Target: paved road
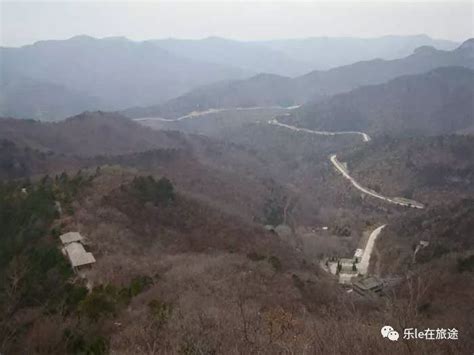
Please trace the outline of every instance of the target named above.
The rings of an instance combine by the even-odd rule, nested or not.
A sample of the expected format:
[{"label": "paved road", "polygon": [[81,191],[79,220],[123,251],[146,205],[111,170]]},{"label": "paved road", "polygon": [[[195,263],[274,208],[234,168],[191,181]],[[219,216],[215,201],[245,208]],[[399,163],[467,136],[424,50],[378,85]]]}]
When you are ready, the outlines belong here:
[{"label": "paved road", "polygon": [[354,134],[363,136],[362,137],[364,142],[367,142],[371,140],[370,136],[367,134],[363,132],[353,131],[338,131],[334,132],[324,131],[317,131],[304,128],[300,128],[282,123],[279,122],[275,119],[268,121],[269,124],[275,125],[286,128],[296,131],[309,133],[319,135],[333,136],[340,135]]},{"label": "paved road", "polygon": [[[343,176],[351,182],[351,184],[359,190],[368,195],[382,200],[387,202],[405,207],[409,207],[423,209],[424,205],[419,202],[399,197],[387,197],[363,186],[350,176],[347,170],[337,159],[336,154],[330,155],[330,160],[337,170],[342,173]],[[369,135],[363,132],[351,131],[328,132],[324,131],[316,131],[304,128],[301,128],[278,122],[276,119],[271,120],[267,123],[289,129],[294,131],[303,132],[320,135],[325,135],[330,136],[346,134],[354,134],[361,135],[364,142],[369,142],[371,138]]]},{"label": "paved road", "polygon": [[265,106],[243,107],[210,109],[203,111],[194,111],[190,113],[180,117],[173,119],[169,119],[158,117],[149,117],[137,118],[133,121],[145,121],[149,120],[167,122],[175,122],[187,119],[190,119],[214,113],[230,111],[246,111],[250,110],[271,109],[292,110],[301,106],[297,105],[295,106],[286,107],[278,106]]},{"label": "paved road", "polygon": [[330,160],[337,170],[342,173],[343,176],[351,182],[354,187],[368,195],[383,200],[387,202],[406,207],[410,207],[414,208],[423,209],[424,205],[416,201],[400,198],[394,197],[392,198],[384,196],[359,184],[354,178],[350,176],[346,169],[337,159],[336,154],[330,155]]},{"label": "paved road", "polygon": [[[359,190],[368,195],[385,201],[391,203],[406,207],[410,207],[422,209],[424,205],[415,201],[396,197],[392,198],[386,197],[359,184],[354,178],[350,176],[345,166],[338,161],[336,154],[330,155],[330,161],[343,176],[351,182],[351,184]],[[362,275],[366,275],[370,264],[370,260],[376,240],[382,230],[386,226],[385,224],[376,228],[370,235],[368,239],[360,261],[357,266],[358,272]],[[370,142],[370,137],[366,133],[353,131],[337,132],[316,131],[304,128],[300,128],[279,122],[275,119],[268,121],[269,125],[270,124],[286,128],[294,131],[312,133],[310,134],[326,135],[331,136],[341,134],[356,134],[361,135],[364,142]]]},{"label": "paved road", "polygon": [[362,275],[366,275],[367,274],[371,256],[375,242],[377,238],[382,230],[386,225],[381,225],[372,232],[369,237],[366,244],[362,257],[360,261],[357,265],[358,272]]}]

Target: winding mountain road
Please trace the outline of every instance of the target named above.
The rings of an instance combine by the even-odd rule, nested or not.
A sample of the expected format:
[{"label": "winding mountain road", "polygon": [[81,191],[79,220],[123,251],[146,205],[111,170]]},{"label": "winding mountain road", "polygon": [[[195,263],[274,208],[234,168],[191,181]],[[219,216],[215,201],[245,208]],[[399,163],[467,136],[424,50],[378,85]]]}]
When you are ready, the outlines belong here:
[{"label": "winding mountain road", "polygon": [[366,194],[371,196],[385,201],[394,204],[406,207],[410,207],[414,208],[423,209],[424,205],[416,201],[400,197],[395,197],[391,198],[383,195],[360,185],[354,178],[350,176],[346,169],[337,159],[336,154],[330,155],[330,160],[339,172],[341,172],[344,177],[349,180],[354,187]]},{"label": "winding mountain road", "polygon": [[224,108],[218,108],[210,109],[203,111],[194,111],[190,113],[180,117],[173,119],[169,119],[158,117],[147,117],[132,119],[135,121],[145,121],[150,120],[154,121],[171,122],[175,122],[187,119],[195,118],[209,114],[222,112],[233,111],[245,111],[265,109],[271,109],[292,110],[297,108],[301,106],[298,105],[294,106],[287,107],[277,106],[260,106],[246,107]]},{"label": "winding mountain road", "polygon": [[363,132],[353,131],[338,131],[334,132],[326,131],[318,131],[312,130],[305,128],[301,128],[285,124],[279,122],[275,119],[268,121],[269,124],[275,125],[296,131],[300,132],[304,132],[312,134],[330,136],[343,135],[352,134],[361,135],[364,142],[367,142],[371,140],[370,136],[367,134]]},{"label": "winding mountain road", "polygon": [[[337,160],[337,154],[332,154],[329,158],[331,162],[334,166],[345,178],[349,180],[354,187],[365,194],[384,201],[390,203],[405,207],[409,207],[423,209],[424,205],[416,201],[400,197],[388,197],[363,186],[359,183],[351,176],[344,165]],[[271,107],[243,107],[231,108],[211,109],[204,111],[195,111],[183,116],[173,119],[168,119],[157,117],[148,117],[133,119],[137,121],[156,120],[166,122],[175,122],[187,119],[191,119],[209,114],[220,112],[240,110],[253,110],[274,108],[272,109],[293,110],[300,106],[283,107],[279,106],[273,106]],[[294,131],[318,135],[332,136],[341,135],[358,135],[362,137],[363,142],[369,142],[371,139],[368,133],[356,131],[319,131],[302,128],[278,122],[276,118],[267,122],[268,124],[277,126]],[[370,234],[363,252],[360,263],[358,265],[358,270],[361,275],[366,275],[370,264],[370,260],[376,239],[386,225],[385,224],[378,227]]]},{"label": "winding mountain road", "polygon": [[[337,160],[336,154],[332,154],[329,158],[331,162],[334,166],[344,177],[350,181],[353,186],[365,194],[382,200],[387,202],[405,207],[409,207],[423,209],[424,205],[416,201],[410,200],[405,198],[397,197],[390,198],[367,188],[358,183],[348,172],[346,167],[342,163]],[[358,273],[362,275],[367,275],[371,257],[376,239],[386,225],[385,224],[376,228],[370,235],[365,246],[361,259],[357,266]],[[346,134],[356,134],[362,136],[363,142],[369,142],[371,138],[369,135],[363,132],[351,131],[341,131],[337,132],[317,131],[293,126],[279,122],[275,119],[268,121],[269,124],[274,125],[295,131],[313,134],[331,136]]]},{"label": "winding mountain road", "polygon": [[[363,186],[350,176],[346,168],[337,159],[336,154],[332,154],[329,158],[331,162],[335,167],[344,177],[350,181],[352,185],[362,192],[368,195],[399,206],[423,209],[424,205],[416,201],[401,197],[388,197],[383,195]],[[331,136],[347,134],[354,134],[362,136],[363,142],[369,142],[371,139],[369,135],[363,132],[353,131],[344,131],[332,132],[311,130],[306,128],[301,128],[278,122],[275,118],[272,120],[268,121],[269,124],[274,125],[295,131],[313,134]]]}]

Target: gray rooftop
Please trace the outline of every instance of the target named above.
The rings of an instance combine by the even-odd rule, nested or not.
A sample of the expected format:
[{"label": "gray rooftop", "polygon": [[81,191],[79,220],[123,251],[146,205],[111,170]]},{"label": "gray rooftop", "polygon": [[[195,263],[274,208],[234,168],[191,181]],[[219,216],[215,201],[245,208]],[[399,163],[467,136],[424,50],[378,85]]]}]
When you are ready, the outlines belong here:
[{"label": "gray rooftop", "polygon": [[382,286],[382,282],[378,279],[375,277],[366,277],[354,283],[354,286],[358,287],[361,289],[367,290],[371,290]]},{"label": "gray rooftop", "polygon": [[83,245],[78,242],[73,242],[68,244],[64,248],[72,266],[75,267],[95,263],[96,261],[92,253],[88,252],[84,249]]},{"label": "gray rooftop", "polygon": [[67,232],[69,233],[62,234],[60,237],[60,239],[64,246],[65,245],[66,245],[73,242],[82,242],[84,238],[82,237],[80,233],[76,232]]}]

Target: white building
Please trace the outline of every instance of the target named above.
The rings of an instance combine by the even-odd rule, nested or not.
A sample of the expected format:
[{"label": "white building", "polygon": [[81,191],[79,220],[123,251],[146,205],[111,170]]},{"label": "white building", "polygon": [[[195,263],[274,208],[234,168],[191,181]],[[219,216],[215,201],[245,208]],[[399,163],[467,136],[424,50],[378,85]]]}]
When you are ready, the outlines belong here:
[{"label": "white building", "polygon": [[86,251],[83,246],[84,240],[83,236],[77,232],[69,232],[60,236],[61,241],[63,245],[62,251],[65,256],[67,256],[75,272],[81,268],[94,264],[96,261],[92,253]]}]

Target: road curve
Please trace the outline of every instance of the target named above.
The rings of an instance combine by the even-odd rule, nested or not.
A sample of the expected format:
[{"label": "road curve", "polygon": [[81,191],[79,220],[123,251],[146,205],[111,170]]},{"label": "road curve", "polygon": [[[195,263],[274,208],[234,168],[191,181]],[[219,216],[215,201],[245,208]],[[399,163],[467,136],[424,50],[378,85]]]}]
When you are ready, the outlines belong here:
[{"label": "road curve", "polygon": [[136,121],[145,121],[150,120],[154,121],[171,122],[175,122],[187,119],[190,119],[214,113],[230,111],[244,111],[264,109],[272,109],[291,110],[295,109],[299,107],[299,105],[287,107],[277,106],[263,106],[245,107],[223,108],[216,108],[210,109],[203,111],[194,111],[190,113],[180,117],[173,119],[169,119],[158,117],[150,117],[136,118],[132,120]]},{"label": "road curve", "polygon": [[333,136],[340,135],[354,134],[362,136],[363,141],[366,142],[370,141],[371,139],[369,135],[363,132],[353,131],[338,131],[334,132],[324,131],[318,131],[312,130],[305,128],[300,128],[282,123],[279,122],[275,119],[268,121],[269,124],[275,125],[293,130],[319,135]]},{"label": "road curve", "polygon": [[[330,161],[343,176],[350,181],[352,185],[362,192],[368,195],[399,206],[423,209],[424,205],[416,201],[400,197],[387,197],[381,194],[362,186],[354,178],[350,176],[347,170],[337,159],[336,154],[330,155]],[[350,131],[329,132],[323,131],[316,131],[304,128],[300,128],[279,122],[275,119],[268,121],[269,124],[278,126],[295,131],[321,135],[326,135],[330,136],[346,134],[354,134],[361,135],[364,142],[370,141],[370,136],[364,132]]]},{"label": "road curve", "polygon": [[377,238],[382,230],[386,225],[381,225],[373,231],[370,235],[368,239],[362,256],[360,261],[357,265],[357,269],[358,271],[361,275],[365,275],[367,274],[371,256],[375,242]]},{"label": "road curve", "polygon": [[[357,182],[354,178],[350,176],[345,166],[337,160],[336,154],[332,154],[330,157],[330,161],[343,176],[351,182],[351,184],[359,190],[368,195],[382,200],[387,202],[406,207],[410,207],[414,208],[423,209],[424,205],[416,201],[397,197],[391,198],[382,195],[376,192],[364,187]],[[383,229],[386,225],[385,224],[376,228],[369,236],[360,261],[357,266],[359,274],[366,275],[370,264],[370,260],[376,240]],[[340,134],[356,134],[361,135],[364,142],[369,142],[370,138],[369,135],[363,132],[350,131],[340,132],[336,132],[316,131],[304,128],[300,128],[279,122],[275,119],[268,121],[268,123],[295,131],[321,135],[325,135],[332,136]]]},{"label": "road curve", "polygon": [[410,207],[414,208],[423,209],[424,205],[416,201],[398,197],[394,197],[392,198],[384,196],[359,184],[354,178],[350,176],[346,169],[337,159],[336,154],[330,155],[330,160],[337,170],[342,173],[343,176],[351,182],[354,187],[366,194],[371,196],[385,201],[394,204],[406,207]]}]

